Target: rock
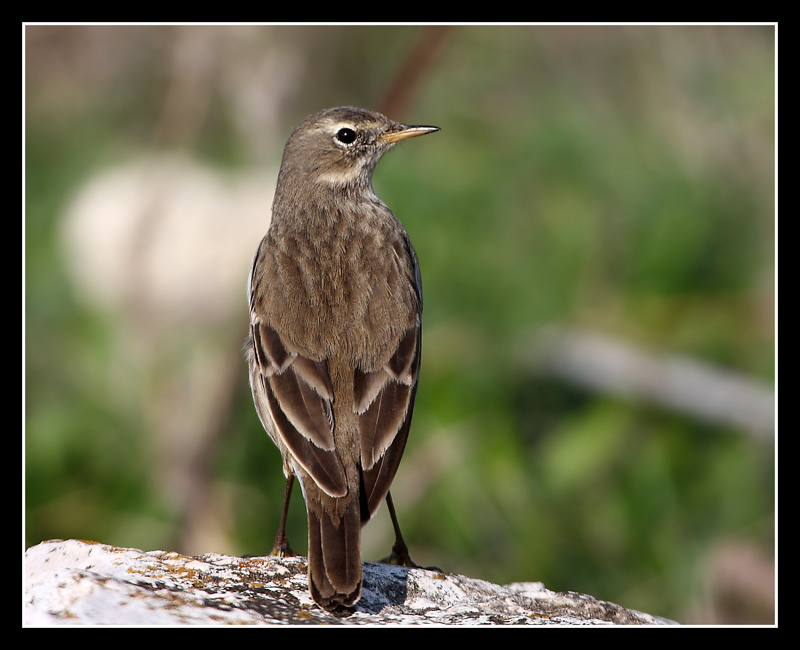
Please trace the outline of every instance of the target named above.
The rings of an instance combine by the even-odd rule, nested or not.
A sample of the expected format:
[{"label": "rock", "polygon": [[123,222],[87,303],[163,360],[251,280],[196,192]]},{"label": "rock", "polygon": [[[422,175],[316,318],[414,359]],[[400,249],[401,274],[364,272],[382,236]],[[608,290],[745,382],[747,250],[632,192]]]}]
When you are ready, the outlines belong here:
[{"label": "rock", "polygon": [[643,625],[669,624],[673,622],[631,610],[581,594],[550,592],[540,583],[517,583],[501,586],[477,579],[434,571],[365,562],[363,596],[351,613],[332,613],[317,607],[308,594],[306,558],[261,557],[239,558],[217,554],[189,557],[174,552],[144,551],[79,540],[51,540],[32,547],[25,554],[24,621],[26,626],[78,625],[282,624],[287,625],[312,624],[561,625],[618,624]]}]

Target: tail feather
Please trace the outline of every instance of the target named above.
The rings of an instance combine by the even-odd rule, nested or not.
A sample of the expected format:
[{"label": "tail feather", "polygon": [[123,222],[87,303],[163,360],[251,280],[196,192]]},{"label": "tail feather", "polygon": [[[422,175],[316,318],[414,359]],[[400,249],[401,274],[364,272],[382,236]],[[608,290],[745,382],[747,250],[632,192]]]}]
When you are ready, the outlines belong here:
[{"label": "tail feather", "polygon": [[309,585],[312,596],[317,603],[328,609],[333,609],[338,606],[350,606],[356,603],[361,595],[362,575],[360,541],[361,523],[359,503],[355,498],[351,500],[341,517],[332,516],[319,502],[307,503],[309,532]]}]

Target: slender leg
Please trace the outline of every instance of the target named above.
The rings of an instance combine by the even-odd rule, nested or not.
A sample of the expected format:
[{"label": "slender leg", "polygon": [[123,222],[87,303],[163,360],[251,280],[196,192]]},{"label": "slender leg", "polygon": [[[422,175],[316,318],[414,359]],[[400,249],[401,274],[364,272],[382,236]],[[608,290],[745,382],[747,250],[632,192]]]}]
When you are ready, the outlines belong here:
[{"label": "slender leg", "polygon": [[272,550],[269,554],[270,556],[287,557],[295,556],[297,554],[291,550],[285,532],[285,528],[290,498],[294,480],[294,474],[288,474],[283,506],[279,527]]},{"label": "slender leg", "polygon": [[389,511],[396,539],[394,546],[393,544],[391,555],[381,560],[384,563],[415,568],[420,568],[411,560],[407,546],[404,541],[399,526],[395,510],[390,492],[387,492],[386,501]]}]

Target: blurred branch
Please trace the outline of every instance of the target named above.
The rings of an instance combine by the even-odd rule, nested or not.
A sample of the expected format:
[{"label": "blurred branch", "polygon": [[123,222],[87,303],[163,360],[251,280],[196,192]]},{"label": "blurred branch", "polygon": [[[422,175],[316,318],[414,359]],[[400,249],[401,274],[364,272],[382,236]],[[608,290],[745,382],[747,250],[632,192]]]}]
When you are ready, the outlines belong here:
[{"label": "blurred branch", "polygon": [[591,391],[616,395],[624,398],[650,403],[716,424],[738,427],[757,437],[766,439],[774,437],[775,419],[775,395],[773,389],[761,381],[684,356],[648,353],[626,342],[612,339],[593,333],[554,328],[543,331],[525,344],[524,363],[528,369],[561,378]]},{"label": "blurred branch", "polygon": [[156,130],[156,142],[163,144],[192,146],[202,128],[208,112],[215,82],[214,75],[219,62],[218,33],[212,28],[199,28],[195,26],[177,26],[170,42],[170,58],[167,64],[167,73],[170,79]]},{"label": "blurred branch", "polygon": [[441,46],[451,27],[444,25],[423,27],[416,43],[409,53],[405,61],[396,73],[392,81],[378,104],[378,110],[386,115],[394,116],[398,119],[405,114],[405,109],[424,75],[432,68]]}]

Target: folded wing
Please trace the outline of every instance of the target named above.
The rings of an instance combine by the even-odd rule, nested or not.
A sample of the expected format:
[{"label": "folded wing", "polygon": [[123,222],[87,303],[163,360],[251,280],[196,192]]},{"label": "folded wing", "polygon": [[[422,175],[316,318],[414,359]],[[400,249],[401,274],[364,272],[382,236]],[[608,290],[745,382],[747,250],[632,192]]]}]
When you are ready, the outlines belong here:
[{"label": "folded wing", "polygon": [[356,369],[354,379],[354,408],[359,416],[361,457],[363,475],[362,522],[373,516],[386,496],[401,460],[407,439],[415,399],[420,363],[421,341],[420,320],[419,315],[414,325],[406,330],[389,362],[375,372],[363,372]]},{"label": "folded wing", "polygon": [[277,332],[267,324],[254,322],[251,326],[252,355],[258,372],[251,374],[251,381],[260,382],[259,389],[263,394],[277,434],[295,459],[311,476],[320,488],[331,497],[344,497],[348,492],[343,465],[335,449],[333,411],[331,406],[333,392],[326,362],[310,360],[286,350]]}]

